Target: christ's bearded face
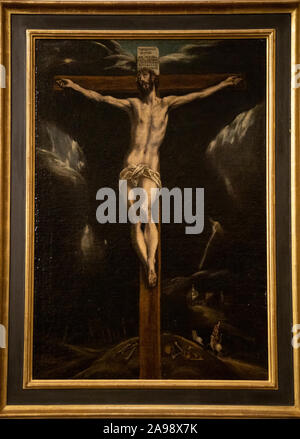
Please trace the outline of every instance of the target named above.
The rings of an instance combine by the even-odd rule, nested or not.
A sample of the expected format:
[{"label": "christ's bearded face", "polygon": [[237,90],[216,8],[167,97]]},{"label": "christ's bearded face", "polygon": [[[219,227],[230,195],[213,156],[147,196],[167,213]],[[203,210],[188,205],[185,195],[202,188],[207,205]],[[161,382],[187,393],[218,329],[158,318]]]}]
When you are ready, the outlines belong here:
[{"label": "christ's bearded face", "polygon": [[142,95],[147,95],[153,90],[154,84],[154,79],[149,70],[141,70],[137,75],[137,85]]}]

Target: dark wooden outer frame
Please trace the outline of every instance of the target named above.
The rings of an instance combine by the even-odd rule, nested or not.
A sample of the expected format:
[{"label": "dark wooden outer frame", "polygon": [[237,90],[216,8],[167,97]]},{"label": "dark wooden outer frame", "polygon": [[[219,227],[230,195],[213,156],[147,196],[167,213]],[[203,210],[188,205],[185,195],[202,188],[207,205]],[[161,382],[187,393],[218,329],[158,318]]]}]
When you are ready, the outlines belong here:
[{"label": "dark wooden outer frame", "polygon": [[[1,233],[0,237],[1,265],[1,323],[8,328],[9,306],[10,214],[10,175],[11,109],[10,105],[11,99],[11,14],[95,14],[112,15],[133,14],[140,15],[167,14],[171,15],[190,14],[251,14],[290,13],[292,18],[292,66],[300,63],[298,54],[299,42],[299,2],[283,1],[238,1],[233,2],[215,1],[183,2],[68,2],[38,1],[33,3],[28,1],[1,1],[1,63],[7,68],[7,87],[1,90],[1,164]],[[299,374],[300,354],[299,350],[294,349],[294,405],[285,406],[257,405],[248,406],[230,405],[170,405],[162,404],[140,405],[127,403],[122,405],[81,405],[59,404],[27,405],[7,405],[7,381],[8,349],[2,349],[1,354],[1,409],[0,416],[7,417],[129,417],[246,417],[291,417],[300,415],[300,393]],[[292,116],[291,137],[291,192],[292,208],[291,215],[292,237],[292,253],[293,321],[290,326],[299,322],[299,309],[297,267],[299,245],[296,238],[299,227],[297,208],[299,201],[299,174],[298,170],[299,126],[299,89],[291,88]]]}]

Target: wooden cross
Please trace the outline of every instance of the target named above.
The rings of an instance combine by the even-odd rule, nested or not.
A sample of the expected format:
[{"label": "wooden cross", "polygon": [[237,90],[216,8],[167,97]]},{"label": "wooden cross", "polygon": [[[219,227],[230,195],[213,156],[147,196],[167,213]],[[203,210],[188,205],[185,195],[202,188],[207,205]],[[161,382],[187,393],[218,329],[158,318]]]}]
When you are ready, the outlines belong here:
[{"label": "wooden cross", "polygon": [[[158,280],[156,288],[149,289],[145,278],[144,269],[140,268],[139,324],[139,349],[140,371],[140,379],[161,379],[161,341],[160,318],[160,299],[161,277],[161,257],[160,234],[160,224],[158,224],[159,238],[159,243],[157,253],[157,268]],[[112,94],[127,93],[133,95],[137,95],[136,76],[74,76],[63,75],[54,77],[54,88],[57,92],[62,90],[55,82],[57,80],[65,78],[70,79],[85,88],[97,91],[106,94]],[[209,74],[184,74],[160,75],[159,80],[159,89],[162,94],[167,94],[177,92],[181,92],[186,93],[206,88],[220,82],[228,77],[237,74],[231,73],[211,73]]]}]

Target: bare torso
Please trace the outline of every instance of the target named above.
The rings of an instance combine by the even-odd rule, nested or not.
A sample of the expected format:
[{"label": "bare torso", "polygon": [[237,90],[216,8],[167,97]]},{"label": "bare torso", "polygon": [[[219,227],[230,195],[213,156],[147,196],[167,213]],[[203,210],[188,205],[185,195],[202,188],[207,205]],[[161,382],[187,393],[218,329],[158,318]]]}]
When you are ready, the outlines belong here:
[{"label": "bare torso", "polygon": [[131,139],[128,153],[124,161],[124,166],[142,164],[146,164],[155,171],[159,171],[159,149],[165,136],[168,120],[169,109],[170,110],[198,99],[208,96],[225,87],[239,83],[242,79],[236,76],[230,77],[216,85],[208,88],[202,91],[190,93],[183,96],[169,96],[162,99],[157,96],[154,88],[149,87],[151,76],[149,72],[145,72],[140,75],[141,82],[147,85],[143,89],[150,91],[142,98],[117,99],[111,96],[105,96],[92,90],[85,89],[69,79],[63,79],[56,82],[61,88],[69,87],[98,102],[104,102],[124,110],[129,114],[131,125]]},{"label": "bare torso", "polygon": [[145,102],[138,98],[134,98],[130,99],[131,107],[129,114],[131,125],[131,140],[128,154],[125,159],[124,166],[141,164],[141,163],[149,165],[150,168],[154,170],[159,170],[159,149],[163,141],[166,131],[168,120],[168,106],[164,99],[156,97],[151,103]]}]

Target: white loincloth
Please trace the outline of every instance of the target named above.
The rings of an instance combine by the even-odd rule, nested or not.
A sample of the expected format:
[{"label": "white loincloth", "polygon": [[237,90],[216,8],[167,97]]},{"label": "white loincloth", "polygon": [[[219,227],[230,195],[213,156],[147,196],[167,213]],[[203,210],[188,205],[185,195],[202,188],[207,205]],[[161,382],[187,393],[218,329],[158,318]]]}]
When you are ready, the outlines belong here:
[{"label": "white loincloth", "polygon": [[139,186],[138,185],[139,177],[143,177],[151,179],[157,186],[159,188],[163,187],[162,186],[161,184],[160,173],[157,171],[152,170],[147,164],[139,164],[137,165],[130,165],[125,168],[121,171],[120,176],[119,175],[120,180],[127,180],[135,187]]}]

